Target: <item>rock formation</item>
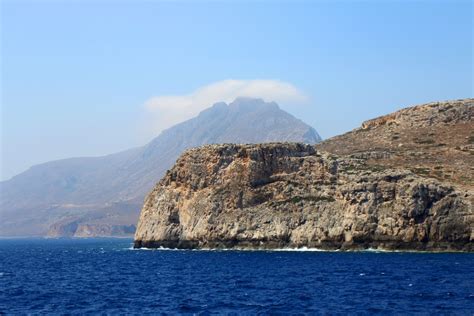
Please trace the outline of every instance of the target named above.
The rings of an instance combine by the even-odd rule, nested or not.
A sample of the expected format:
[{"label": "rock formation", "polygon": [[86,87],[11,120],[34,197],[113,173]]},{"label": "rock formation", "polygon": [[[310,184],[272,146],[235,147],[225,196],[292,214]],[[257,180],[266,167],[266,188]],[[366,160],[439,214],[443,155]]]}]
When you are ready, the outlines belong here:
[{"label": "rock formation", "polygon": [[[452,156],[451,148],[471,139],[463,137],[465,133],[472,133],[472,100],[432,104],[403,110],[399,113],[366,123],[363,128],[323,143],[320,147],[340,155],[325,152],[310,144],[280,143],[253,145],[214,145],[188,150],[180,157],[174,166],[146,197],[135,236],[135,247],[208,248],[284,248],[311,247],[329,249],[362,249],[369,248],[450,251],[474,251],[474,194],[469,170],[465,172],[469,177],[463,181],[458,171],[473,155],[464,155],[451,161],[445,159]],[[434,170],[452,170],[451,177],[433,177],[430,172],[417,172],[418,168],[427,168],[424,163],[442,167]],[[439,139],[452,141],[444,146],[427,147],[425,143],[414,141],[431,136],[436,144]],[[421,152],[422,159],[409,160],[412,152]],[[440,147],[449,152],[435,159],[431,156],[440,153]],[[402,147],[390,137],[390,133],[403,141]],[[425,128],[428,133],[412,135]],[[449,135],[439,135],[438,128]]]}]

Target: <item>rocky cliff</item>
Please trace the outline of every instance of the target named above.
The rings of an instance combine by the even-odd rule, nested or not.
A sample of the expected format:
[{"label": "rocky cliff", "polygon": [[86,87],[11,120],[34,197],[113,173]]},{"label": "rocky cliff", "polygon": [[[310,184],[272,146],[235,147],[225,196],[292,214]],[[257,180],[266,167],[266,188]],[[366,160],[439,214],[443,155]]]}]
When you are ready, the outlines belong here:
[{"label": "rocky cliff", "polygon": [[382,170],[374,169],[360,159],[342,158],[318,151],[311,145],[288,143],[258,145],[213,145],[187,151],[147,197],[140,218],[135,237],[135,247],[222,248],[240,247],[250,248],[313,247],[329,249],[369,248],[437,250],[474,250],[474,217],[472,192],[457,190],[436,180],[423,178],[407,170],[386,169]]},{"label": "rocky cliff", "polygon": [[456,251],[474,251],[474,191],[472,185],[472,116],[472,99],[468,99],[414,107],[364,123],[362,128],[322,143],[319,147],[294,143],[279,143],[255,145],[212,145],[186,151],[147,197],[141,213],[135,236],[135,247],[222,248],[253,248],[312,247],[328,249],[360,249],[369,248]]}]

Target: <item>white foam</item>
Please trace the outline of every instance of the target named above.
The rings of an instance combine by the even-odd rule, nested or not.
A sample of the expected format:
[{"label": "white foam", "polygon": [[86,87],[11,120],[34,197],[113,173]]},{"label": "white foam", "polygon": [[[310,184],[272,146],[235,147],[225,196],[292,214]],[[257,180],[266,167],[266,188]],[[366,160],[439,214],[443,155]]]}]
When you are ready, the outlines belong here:
[{"label": "white foam", "polygon": [[283,248],[268,250],[269,251],[277,251],[296,252],[339,252],[340,250],[338,249],[330,250],[318,248],[314,248],[303,247],[299,248]]},{"label": "white foam", "polygon": [[144,247],[138,248],[134,248],[132,244],[129,248],[125,248],[126,250],[143,251],[201,251],[205,252],[218,251],[216,252],[225,251],[234,251],[257,252],[338,252],[342,253],[347,252],[354,253],[352,252],[373,253],[439,253],[437,252],[443,253],[440,251],[432,251],[410,250],[397,250],[378,248],[356,249],[333,249],[311,248],[306,247],[296,248],[278,248],[274,249],[254,248],[241,248],[237,247],[233,248],[200,248],[190,249],[166,248],[161,246],[158,248],[148,248]]},{"label": "white foam", "polygon": [[214,252],[234,251],[257,252],[340,252],[340,249],[331,250],[316,248],[309,248],[305,247],[299,248],[279,248],[275,249],[243,248],[206,248],[186,249],[170,248],[166,248],[161,246],[158,248],[149,248],[143,247],[139,248],[135,248],[132,246],[124,249],[128,250],[141,251],[191,251]]},{"label": "white foam", "polygon": [[186,249],[168,248],[163,247],[161,246],[158,248],[148,248],[146,247],[134,248],[133,245],[132,246],[128,248],[124,248],[125,250],[142,251],[185,251]]}]

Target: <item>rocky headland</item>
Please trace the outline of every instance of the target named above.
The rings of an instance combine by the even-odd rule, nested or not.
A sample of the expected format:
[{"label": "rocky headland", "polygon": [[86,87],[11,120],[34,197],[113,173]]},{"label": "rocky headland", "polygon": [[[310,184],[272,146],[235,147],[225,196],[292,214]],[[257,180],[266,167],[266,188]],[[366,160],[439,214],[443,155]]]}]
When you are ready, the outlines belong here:
[{"label": "rocky headland", "polygon": [[395,250],[474,251],[474,194],[472,182],[473,99],[416,106],[366,123],[361,128],[318,145],[291,143],[277,143],[250,145],[211,145],[187,150],[148,195],[142,210],[135,235],[135,247],[206,248],[241,248],[262,249],[306,247],[328,249],[362,249],[373,248]]}]

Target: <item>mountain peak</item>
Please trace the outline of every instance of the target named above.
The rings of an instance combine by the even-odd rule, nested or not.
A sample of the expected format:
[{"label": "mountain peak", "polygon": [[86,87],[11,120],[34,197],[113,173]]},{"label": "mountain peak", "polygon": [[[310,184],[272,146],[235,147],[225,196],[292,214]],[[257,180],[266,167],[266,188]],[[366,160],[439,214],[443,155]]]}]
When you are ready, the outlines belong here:
[{"label": "mountain peak", "polygon": [[264,103],[266,102],[262,99],[264,98],[252,97],[243,96],[239,96],[235,98],[235,100],[230,104],[235,103],[251,103],[249,102],[256,103]]},{"label": "mountain peak", "polygon": [[237,97],[234,101],[229,104],[229,107],[234,108],[236,108],[244,110],[252,110],[256,108],[260,108],[264,107],[274,109],[279,109],[279,107],[277,103],[273,102],[266,102],[261,98],[248,97],[240,96],[241,97]]},{"label": "mountain peak", "polygon": [[212,106],[201,111],[199,115],[201,117],[207,117],[210,115],[222,115],[225,113],[232,113],[249,114],[257,111],[260,115],[265,115],[261,112],[266,112],[270,113],[272,112],[277,113],[278,111],[285,112],[280,109],[279,105],[275,102],[265,102],[262,98],[246,97],[241,97],[236,98],[235,100],[229,103],[223,102],[223,101],[214,103]]},{"label": "mountain peak", "polygon": [[244,104],[247,105],[260,106],[264,105],[263,106],[267,105],[278,106],[276,103],[277,102],[264,102],[266,101],[261,98],[247,97],[238,97],[228,105],[234,105],[236,106]]}]

